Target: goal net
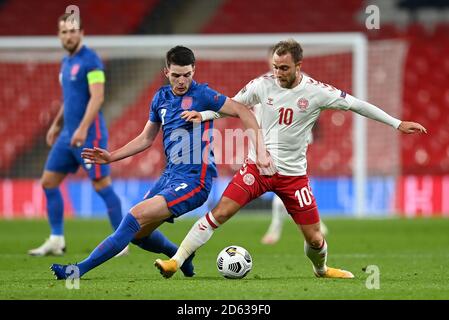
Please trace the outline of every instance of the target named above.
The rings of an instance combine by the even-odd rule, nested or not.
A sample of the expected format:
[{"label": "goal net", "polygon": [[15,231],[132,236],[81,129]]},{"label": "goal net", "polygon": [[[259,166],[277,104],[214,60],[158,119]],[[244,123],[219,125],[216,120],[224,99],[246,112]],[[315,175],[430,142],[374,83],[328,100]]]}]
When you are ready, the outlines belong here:
[{"label": "goal net", "polygon": [[[105,63],[106,73],[106,98],[102,108],[109,130],[109,149],[113,150],[123,145],[140,133],[148,119],[150,102],[157,89],[167,82],[162,72],[166,50],[176,45],[184,45],[194,50],[197,59],[195,81],[208,83],[210,87],[232,98],[249,81],[270,71],[267,59],[269,47],[281,40],[293,38],[300,42],[304,50],[303,71],[315,79],[332,85],[380,107],[395,117],[401,117],[402,65],[405,47],[400,41],[381,41],[368,43],[362,34],[352,33],[307,34],[159,36],[85,37],[84,43],[98,52]],[[389,127],[363,118],[351,112],[335,111],[323,111],[313,131],[313,141],[308,150],[308,171],[321,214],[345,214],[349,215],[386,214],[394,211],[394,180],[401,170],[397,132]],[[3,142],[0,148],[0,174],[9,187],[14,179],[37,179],[42,172],[49,149],[45,143],[46,132],[61,103],[61,91],[58,81],[60,61],[64,54],[57,37],[0,38],[0,136]],[[112,165],[112,176],[124,200],[124,206],[133,204],[160,175],[165,165],[165,158],[160,135],[157,142],[150,150]],[[225,135],[225,130],[242,128],[239,120],[226,118],[214,121],[215,154],[220,176],[211,195],[209,205],[215,204],[229,180],[242,163],[247,150],[247,144]],[[68,189],[77,200],[95,202],[95,197],[83,193],[86,181],[82,181],[79,192],[74,185]],[[86,215],[97,210],[96,204],[88,203],[72,209]],[[251,204],[249,208],[268,207],[270,194]],[[86,177],[81,169],[75,177],[80,179]],[[39,188],[34,185],[35,197],[40,198]],[[4,188],[0,188],[5,202]]]}]

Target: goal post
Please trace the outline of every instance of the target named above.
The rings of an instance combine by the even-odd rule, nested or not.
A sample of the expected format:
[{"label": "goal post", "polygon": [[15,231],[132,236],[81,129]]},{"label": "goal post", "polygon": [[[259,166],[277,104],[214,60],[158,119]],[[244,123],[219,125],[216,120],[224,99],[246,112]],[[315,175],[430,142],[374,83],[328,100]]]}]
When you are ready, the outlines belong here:
[{"label": "goal post", "polygon": [[[110,132],[110,147],[118,147],[135,133],[123,133],[134,125],[137,130],[141,130],[143,117],[148,115],[148,105],[154,92],[164,81],[161,71],[166,51],[176,45],[186,45],[194,50],[198,64],[195,79],[199,82],[208,82],[211,87],[231,97],[250,80],[268,71],[267,56],[268,48],[281,40],[292,38],[298,41],[304,48],[303,70],[313,78],[349,92],[357,98],[370,101],[368,66],[370,45],[363,33],[292,33],[288,34],[187,35],[123,36],[85,36],[84,43],[97,51],[105,62],[110,76],[107,80],[108,96],[103,107]],[[394,168],[389,172],[374,168],[371,173],[369,142],[370,132],[365,118],[356,114],[330,111],[330,115],[320,115],[324,118],[318,125],[318,132],[310,148],[309,173],[313,177],[349,177],[353,191],[345,206],[348,214],[359,216],[369,214],[371,210],[367,202],[369,176],[381,174],[394,175],[400,171],[399,164],[394,159]],[[56,36],[42,37],[0,37],[0,67],[3,73],[0,77],[0,83],[19,82],[12,73],[36,68],[42,72],[57,73],[64,52]],[[142,164],[151,162],[154,168],[161,168],[162,154],[151,153],[116,165],[113,169],[114,178],[157,176],[158,172]],[[38,81],[39,76],[29,76],[27,86],[38,86],[54,100],[36,101],[36,97],[28,97],[26,102],[43,105],[54,104],[56,97],[60,95],[53,82],[51,86]],[[0,167],[3,177],[9,177],[13,167],[7,164],[4,149],[0,154],[3,158]],[[42,111],[46,114],[39,119],[45,123],[34,134],[43,134],[42,128],[49,125],[50,114],[54,113],[54,108]],[[0,96],[0,103],[13,100],[1,96],[11,94],[5,91]],[[239,166],[235,165],[223,169],[228,175]],[[133,108],[140,108],[140,115],[129,116]],[[13,112],[5,106],[1,105],[3,112]],[[20,177],[20,166],[13,175]],[[220,121],[216,121],[215,127],[222,128]],[[340,192],[342,187],[338,186],[333,192]],[[25,158],[26,149],[19,152]],[[398,116],[399,109],[394,111],[393,116]],[[128,122],[119,121],[128,117]],[[20,161],[15,159],[16,166]],[[329,121],[333,127],[328,127]],[[42,161],[38,166],[43,167]]]}]

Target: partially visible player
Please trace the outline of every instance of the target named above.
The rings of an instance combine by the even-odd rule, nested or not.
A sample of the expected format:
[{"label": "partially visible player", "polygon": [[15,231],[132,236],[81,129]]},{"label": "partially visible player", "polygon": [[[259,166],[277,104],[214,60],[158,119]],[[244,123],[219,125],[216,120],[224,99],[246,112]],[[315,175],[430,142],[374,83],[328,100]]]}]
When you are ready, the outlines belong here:
[{"label": "partially visible player", "polygon": [[[252,81],[237,94],[233,99],[250,106],[260,103],[259,125],[264,132],[265,143],[277,169],[277,173],[271,176],[261,174],[253,164],[246,162],[234,176],[216,207],[196,222],[182,242],[176,254],[169,260],[156,259],[155,265],[164,277],[171,277],[184,262],[187,257],[207,242],[213,234],[214,230],[224,223],[249,202],[268,191],[273,191],[281,198],[293,220],[304,237],[304,247],[306,256],[311,260],[314,274],[318,277],[333,278],[354,278],[353,274],[348,271],[327,266],[327,244],[320,228],[320,220],[315,199],[311,190],[306,170],[307,166],[306,152],[310,133],[321,112],[327,109],[336,109],[349,110],[391,126],[403,133],[425,133],[426,129],[418,123],[398,120],[392,117],[377,107],[333,87],[315,80],[301,73],[302,57],[302,48],[294,39],[277,43],[273,50],[273,62],[274,76],[264,76]],[[182,116],[191,121],[202,121],[221,116],[213,112],[207,111],[202,113],[187,112]],[[254,159],[254,151],[250,146],[248,159]]]},{"label": "partially visible player", "polygon": [[[47,213],[51,231],[48,239],[39,247],[28,251],[31,256],[63,255],[66,249],[64,234],[64,207],[63,200],[59,186],[69,173],[75,173],[81,165],[91,180],[94,188],[106,205],[110,221],[114,230],[118,227],[122,219],[121,202],[113,189],[109,166],[86,164],[81,157],[82,147],[107,147],[108,133],[101,109],[104,98],[105,77],[103,64],[95,51],[82,44],[84,33],[81,20],[74,20],[72,14],[65,14],[58,18],[58,35],[63,47],[69,54],[62,59],[60,75],[60,81],[63,93],[63,103],[46,136],[47,143],[51,148],[41,180],[47,203]],[[121,254],[127,254],[126,247]]]},{"label": "partially visible player", "polygon": [[271,221],[267,231],[261,239],[261,243],[269,245],[277,243],[280,239],[282,232],[283,227],[284,219],[288,214],[287,210],[284,205],[281,199],[274,193],[272,201],[271,216]]},{"label": "partially visible player", "polygon": [[[110,152],[96,147],[84,149],[83,157],[96,164],[106,164],[126,158],[143,151],[151,146],[161,127],[163,132],[163,140],[167,163],[166,169],[159,180],[147,195],[143,201],[134,206],[124,218],[117,230],[107,238],[84,260],[76,265],[80,277],[90,270],[107,261],[131,242],[146,250],[153,251],[148,246],[155,229],[166,221],[170,221],[202,205],[207,200],[212,184],[212,180],[218,175],[211,145],[212,121],[207,121],[195,126],[181,118],[181,113],[186,110],[204,111],[209,109],[240,118],[244,126],[256,134],[251,137],[256,150],[255,163],[263,170],[269,170],[271,162],[263,143],[263,138],[253,114],[243,105],[228,98],[203,84],[196,83],[193,79],[195,71],[195,58],[191,49],[181,46],[177,46],[167,51],[165,73],[171,84],[158,89],[151,104],[150,116],[141,134],[120,149]],[[51,268],[58,279],[68,278],[67,269],[68,265],[53,264]],[[193,253],[185,259],[192,259]],[[193,275],[190,269],[188,277]]]}]

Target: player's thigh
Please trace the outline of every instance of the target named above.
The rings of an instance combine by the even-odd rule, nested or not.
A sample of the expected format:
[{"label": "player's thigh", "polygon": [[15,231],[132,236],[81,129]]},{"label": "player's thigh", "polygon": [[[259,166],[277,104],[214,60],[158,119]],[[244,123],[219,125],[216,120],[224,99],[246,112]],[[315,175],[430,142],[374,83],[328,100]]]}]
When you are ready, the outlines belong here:
[{"label": "player's thigh", "polygon": [[158,192],[164,188],[168,183],[169,179],[168,180],[168,175],[165,171],[156,182],[155,184],[151,186],[151,187],[144,196],[143,199],[144,200],[151,198],[158,194]]},{"label": "player's thigh", "polygon": [[87,174],[92,181],[98,181],[105,177],[110,176],[110,164],[104,164],[100,165],[98,164],[86,163],[86,160],[81,157],[81,153],[83,148],[91,148],[98,147],[103,149],[107,149],[107,139],[104,138],[99,140],[86,140],[86,141],[83,147],[76,148],[76,147],[72,149],[72,153],[78,164],[80,166],[84,169]]},{"label": "player's thigh", "polygon": [[60,136],[52,147],[50,151],[44,168],[44,172],[46,171],[64,174],[70,173],[74,173],[79,169],[79,164],[77,160],[73,155],[72,151],[73,147],[63,138]]},{"label": "player's thigh", "polygon": [[168,208],[167,203],[164,197],[159,195],[153,197],[142,201],[133,207],[130,212],[136,219],[142,228],[146,228],[146,227],[169,218],[171,214]]},{"label": "player's thigh", "polygon": [[240,170],[236,172],[234,176],[223,193],[223,197],[225,197],[232,200],[238,204],[242,207],[253,200],[257,198],[270,189],[270,177],[261,176],[256,166],[252,164],[247,164],[245,163]]},{"label": "player's thigh", "polygon": [[165,198],[169,210],[172,214],[171,218],[166,221],[173,222],[173,219],[193,210],[203,205],[207,201],[212,185],[213,178],[208,176],[202,178],[198,176],[192,176],[176,174],[170,174],[165,180],[165,184],[161,185],[160,190],[156,189],[155,192]]},{"label": "player's thigh", "polygon": [[295,222],[296,224],[303,225],[310,225],[319,223],[319,215],[316,201],[309,184],[307,176],[283,176],[278,178],[273,191],[277,194],[284,204],[287,211]]}]

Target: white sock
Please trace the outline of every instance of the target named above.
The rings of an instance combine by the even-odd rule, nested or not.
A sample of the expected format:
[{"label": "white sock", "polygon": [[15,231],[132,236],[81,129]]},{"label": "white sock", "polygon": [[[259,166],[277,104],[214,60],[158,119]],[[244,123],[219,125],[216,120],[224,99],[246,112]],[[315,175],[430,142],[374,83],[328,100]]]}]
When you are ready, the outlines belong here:
[{"label": "white sock", "polygon": [[326,272],[327,266],[326,268],[327,254],[327,244],[325,240],[326,239],[323,239],[323,243],[321,247],[322,248],[314,248],[309,245],[305,240],[304,245],[304,250],[306,255],[311,261],[313,265],[315,271],[320,274],[324,274]]},{"label": "white sock", "polygon": [[267,232],[267,233],[280,235],[282,231],[283,223],[285,216],[288,214],[284,205],[281,199],[276,195],[275,195],[272,202],[272,218],[271,223]]},{"label": "white sock", "polygon": [[214,229],[218,228],[220,224],[216,221],[211,212],[209,212],[197,221],[192,227],[182,242],[178,249],[176,253],[171,259],[175,260],[178,266],[180,267],[188,257],[200,247],[203,245],[212,237]]},{"label": "white sock", "polygon": [[53,241],[57,242],[63,245],[65,245],[65,240],[64,235],[50,235],[50,240]]}]

